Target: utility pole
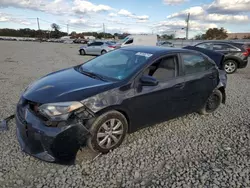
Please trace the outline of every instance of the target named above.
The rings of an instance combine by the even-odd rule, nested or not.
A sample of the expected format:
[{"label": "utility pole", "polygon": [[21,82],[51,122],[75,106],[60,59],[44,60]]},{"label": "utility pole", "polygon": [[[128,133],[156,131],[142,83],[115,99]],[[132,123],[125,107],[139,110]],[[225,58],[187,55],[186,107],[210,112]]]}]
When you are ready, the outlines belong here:
[{"label": "utility pole", "polygon": [[103,22],[103,35],[105,39],[105,24]]},{"label": "utility pole", "polygon": [[38,30],[40,30],[40,27],[39,18],[37,18]]},{"label": "utility pole", "polygon": [[105,24],[103,22],[103,31],[105,34]]},{"label": "utility pole", "polygon": [[41,36],[40,27],[39,18],[37,18],[38,30],[38,32],[40,36],[39,35],[40,41],[41,43]]},{"label": "utility pole", "polygon": [[190,17],[190,13],[188,13],[187,20],[186,19],[187,24],[186,29],[186,40],[188,40],[188,35],[189,37],[188,33],[189,35],[189,23]]},{"label": "utility pole", "polygon": [[69,24],[67,24],[67,32],[69,36]]}]

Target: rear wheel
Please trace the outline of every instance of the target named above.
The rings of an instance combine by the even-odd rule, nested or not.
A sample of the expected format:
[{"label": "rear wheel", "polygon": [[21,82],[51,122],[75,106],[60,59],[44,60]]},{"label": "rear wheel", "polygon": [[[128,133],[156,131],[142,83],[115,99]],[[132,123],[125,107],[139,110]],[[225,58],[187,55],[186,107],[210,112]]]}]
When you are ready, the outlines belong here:
[{"label": "rear wheel", "polygon": [[102,54],[104,54],[108,52],[106,50],[102,50],[101,53]]},{"label": "rear wheel", "polygon": [[227,74],[231,74],[235,72],[236,72],[237,68],[237,62],[233,60],[226,60],[224,63],[224,70],[225,70]]},{"label": "rear wheel", "polygon": [[106,153],[118,147],[119,147],[126,135],[128,128],[128,124],[126,119],[123,114],[117,111],[110,111],[101,115],[95,120],[90,129],[91,136],[89,137],[87,142],[90,149],[104,153]]},{"label": "rear wheel", "polygon": [[85,55],[86,54],[85,50],[81,49],[80,51],[80,55]]},{"label": "rear wheel", "polygon": [[203,115],[212,113],[218,109],[222,102],[223,97],[221,92],[219,90],[215,90],[209,97],[206,102],[204,106],[199,112],[199,113]]}]

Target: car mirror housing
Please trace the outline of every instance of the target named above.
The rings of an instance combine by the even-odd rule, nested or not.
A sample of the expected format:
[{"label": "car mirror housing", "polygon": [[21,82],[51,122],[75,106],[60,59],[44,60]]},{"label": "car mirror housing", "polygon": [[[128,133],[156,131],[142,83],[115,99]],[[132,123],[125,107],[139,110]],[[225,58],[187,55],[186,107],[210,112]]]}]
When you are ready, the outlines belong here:
[{"label": "car mirror housing", "polygon": [[150,76],[142,76],[140,80],[142,86],[154,86],[158,85],[159,82],[154,77]]}]

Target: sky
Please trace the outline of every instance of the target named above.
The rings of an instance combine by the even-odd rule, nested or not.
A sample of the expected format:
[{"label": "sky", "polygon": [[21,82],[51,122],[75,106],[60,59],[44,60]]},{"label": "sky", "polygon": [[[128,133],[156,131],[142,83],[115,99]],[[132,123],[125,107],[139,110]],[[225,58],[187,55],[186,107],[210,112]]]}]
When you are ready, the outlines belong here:
[{"label": "sky", "polygon": [[148,33],[161,34],[174,34],[178,37],[185,37],[185,31],[187,14],[190,13],[190,39],[197,34],[204,33],[208,28],[219,27],[223,27],[229,32],[250,32],[250,0],[122,0],[34,0],[0,0],[0,28],[15,28],[13,29],[25,28],[38,29],[37,18],[39,18],[40,28],[46,30],[51,30],[50,23],[56,23],[61,27],[61,31],[67,32],[67,24],[69,29],[69,33],[73,31],[80,32],[92,31],[103,32],[103,24],[105,27],[105,31],[112,33],[118,32],[119,33],[128,32],[132,34]]}]

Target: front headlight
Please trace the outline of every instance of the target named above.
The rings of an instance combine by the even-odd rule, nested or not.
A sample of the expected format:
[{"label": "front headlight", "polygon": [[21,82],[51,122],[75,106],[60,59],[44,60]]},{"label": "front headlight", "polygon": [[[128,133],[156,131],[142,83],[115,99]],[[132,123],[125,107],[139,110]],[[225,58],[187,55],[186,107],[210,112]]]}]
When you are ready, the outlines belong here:
[{"label": "front headlight", "polygon": [[59,103],[50,103],[41,105],[38,109],[41,114],[48,118],[52,120],[67,120],[71,112],[72,112],[84,106],[83,105],[83,104],[79,102],[63,102]]}]

